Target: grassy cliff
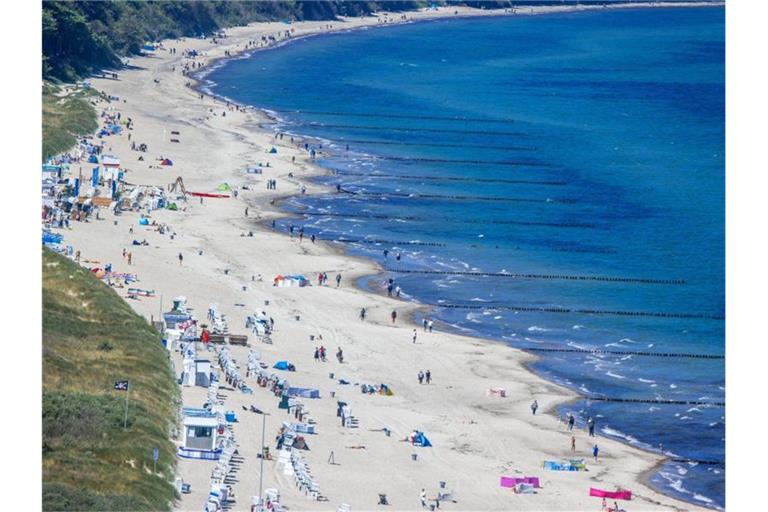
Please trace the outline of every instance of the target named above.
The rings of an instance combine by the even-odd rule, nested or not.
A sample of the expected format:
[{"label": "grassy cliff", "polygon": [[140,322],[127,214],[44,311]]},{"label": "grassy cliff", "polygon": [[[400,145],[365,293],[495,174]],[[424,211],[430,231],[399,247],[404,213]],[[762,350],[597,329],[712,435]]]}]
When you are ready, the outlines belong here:
[{"label": "grassy cliff", "polygon": [[69,93],[64,93],[62,88],[47,82],[43,84],[42,103],[42,160],[46,161],[49,157],[62,153],[73,147],[79,137],[93,133],[98,128],[96,111],[90,99],[99,94],[91,89],[82,89]]},{"label": "grassy cliff", "polygon": [[[43,443],[43,510],[169,510],[175,492],[171,484],[175,463],[175,448],[169,437],[169,429],[175,416],[175,403],[179,395],[166,351],[160,343],[159,335],[112,290],[87,271],[62,256],[43,250],[43,395],[42,399]],[[126,393],[113,390],[115,381],[128,379],[131,384],[127,429],[123,429]],[[152,448],[159,448],[158,473],[153,473]]]}]

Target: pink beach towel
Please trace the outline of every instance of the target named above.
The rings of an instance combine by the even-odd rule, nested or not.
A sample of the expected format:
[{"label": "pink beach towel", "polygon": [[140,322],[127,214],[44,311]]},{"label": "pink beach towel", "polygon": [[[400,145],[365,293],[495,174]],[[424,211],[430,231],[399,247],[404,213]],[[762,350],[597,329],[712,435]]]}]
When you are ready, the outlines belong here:
[{"label": "pink beach towel", "polygon": [[500,479],[500,487],[511,488],[515,487],[518,483],[525,483],[530,484],[534,486],[534,488],[540,488],[540,483],[538,477],[512,477],[502,476]]},{"label": "pink beach towel", "polygon": [[627,490],[617,491],[607,491],[599,489],[594,488],[590,488],[589,495],[595,497],[600,497],[605,498],[627,500],[631,500],[632,492]]}]

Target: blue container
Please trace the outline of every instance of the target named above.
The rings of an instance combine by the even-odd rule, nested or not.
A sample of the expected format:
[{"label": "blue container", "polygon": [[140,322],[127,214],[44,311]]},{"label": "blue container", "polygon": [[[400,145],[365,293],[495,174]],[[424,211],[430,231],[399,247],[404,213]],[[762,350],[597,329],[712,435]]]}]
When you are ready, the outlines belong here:
[{"label": "blue container", "polygon": [[227,411],[225,414],[225,418],[227,422],[235,422],[236,420],[236,416],[234,412],[235,411]]}]

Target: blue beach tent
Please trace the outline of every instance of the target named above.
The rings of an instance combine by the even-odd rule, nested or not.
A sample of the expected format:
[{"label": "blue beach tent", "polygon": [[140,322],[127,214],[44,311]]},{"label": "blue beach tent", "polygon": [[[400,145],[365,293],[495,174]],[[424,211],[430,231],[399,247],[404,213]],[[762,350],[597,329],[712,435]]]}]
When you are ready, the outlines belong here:
[{"label": "blue beach tent", "polygon": [[416,436],[415,437],[414,444],[419,446],[426,447],[431,447],[432,445],[431,443],[422,432],[418,432]]}]

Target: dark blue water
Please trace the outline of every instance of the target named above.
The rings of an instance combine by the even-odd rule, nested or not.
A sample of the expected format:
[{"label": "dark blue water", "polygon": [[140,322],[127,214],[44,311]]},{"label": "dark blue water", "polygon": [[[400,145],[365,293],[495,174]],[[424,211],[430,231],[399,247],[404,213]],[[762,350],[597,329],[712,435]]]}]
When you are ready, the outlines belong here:
[{"label": "dark blue water", "polygon": [[[317,137],[318,161],[334,171],[320,180],[346,192],[293,199],[288,206],[298,214],[292,221],[318,237],[387,240],[379,244],[344,244],[350,251],[383,261],[408,298],[460,308],[436,307],[434,316],[442,326],[505,341],[514,347],[585,349],[724,355],[724,89],[724,12],[723,8],[635,10],[426,23],[311,38],[223,65],[208,76],[216,93],[243,103],[275,110],[283,121],[279,129]],[[538,373],[594,397],[724,402],[724,360],[558,352],[545,354],[533,367]],[[724,461],[724,407],[585,401],[561,409],[596,417],[599,432],[685,460]],[[670,462],[651,479],[663,491],[702,504],[724,507],[724,465]],[[398,273],[397,269],[536,274],[543,278]],[[616,277],[659,281],[546,278],[542,276]],[[614,312],[660,313],[667,316],[619,315]],[[367,284],[380,288],[382,275]]]}]

